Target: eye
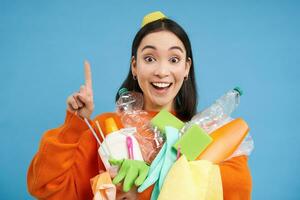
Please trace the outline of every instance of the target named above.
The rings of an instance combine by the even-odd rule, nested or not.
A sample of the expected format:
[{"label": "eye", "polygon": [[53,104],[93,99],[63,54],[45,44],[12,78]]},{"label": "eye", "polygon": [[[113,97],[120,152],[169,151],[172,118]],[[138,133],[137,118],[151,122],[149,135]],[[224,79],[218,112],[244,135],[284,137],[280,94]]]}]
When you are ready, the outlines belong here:
[{"label": "eye", "polygon": [[181,60],[180,59],[176,57],[172,57],[168,60],[172,63],[177,63]]},{"label": "eye", "polygon": [[155,62],[155,58],[154,58],[150,56],[146,56],[145,58],[144,56],[144,60],[149,63],[153,62],[154,60]]}]

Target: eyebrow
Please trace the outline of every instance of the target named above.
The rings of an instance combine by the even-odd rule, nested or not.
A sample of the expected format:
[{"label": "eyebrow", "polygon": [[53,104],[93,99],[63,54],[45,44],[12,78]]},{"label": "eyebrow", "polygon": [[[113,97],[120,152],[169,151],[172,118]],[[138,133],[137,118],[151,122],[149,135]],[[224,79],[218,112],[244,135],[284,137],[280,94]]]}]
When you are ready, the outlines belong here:
[{"label": "eyebrow", "polygon": [[176,49],[182,52],[183,54],[183,51],[181,47],[177,46],[172,46],[174,47],[169,48],[169,50]]},{"label": "eyebrow", "polygon": [[[143,47],[141,51],[142,51],[148,48],[155,50],[156,50],[158,49],[154,46],[150,45],[145,45],[147,46]],[[178,50],[182,52],[183,54],[183,51],[181,47],[177,46],[172,46],[174,47],[170,47],[169,50],[177,49]]]},{"label": "eyebrow", "polygon": [[151,45],[147,45],[144,47],[143,48],[141,51],[142,51],[148,48],[155,50],[156,50],[156,47],[155,47]]}]

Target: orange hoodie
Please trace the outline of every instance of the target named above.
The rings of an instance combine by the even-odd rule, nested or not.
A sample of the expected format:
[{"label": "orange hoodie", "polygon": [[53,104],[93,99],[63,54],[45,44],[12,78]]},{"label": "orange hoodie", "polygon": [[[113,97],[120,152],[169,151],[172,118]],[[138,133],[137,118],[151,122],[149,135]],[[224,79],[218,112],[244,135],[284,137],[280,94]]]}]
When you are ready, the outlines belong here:
[{"label": "orange hoodie", "polygon": [[[63,125],[57,128],[49,130],[43,136],[37,153],[34,157],[30,165],[27,176],[27,183],[29,193],[39,199],[56,200],[91,200],[93,196],[90,183],[90,179],[98,174],[100,170],[105,170],[103,163],[100,160],[97,151],[98,147],[93,135],[84,121],[79,117],[71,112],[67,111],[66,118]],[[220,166],[223,188],[224,200],[237,200],[242,199],[244,200],[251,199],[251,191],[252,185],[250,172],[247,163],[247,156],[239,156],[231,159],[220,164]],[[104,113],[96,117],[93,121],[89,120],[95,131],[97,130],[94,122],[98,120],[103,131],[105,132],[104,124],[104,120],[109,117],[113,117],[119,128],[123,127],[119,117],[114,113]],[[151,188],[140,195],[140,199],[146,200],[150,198]]]}]

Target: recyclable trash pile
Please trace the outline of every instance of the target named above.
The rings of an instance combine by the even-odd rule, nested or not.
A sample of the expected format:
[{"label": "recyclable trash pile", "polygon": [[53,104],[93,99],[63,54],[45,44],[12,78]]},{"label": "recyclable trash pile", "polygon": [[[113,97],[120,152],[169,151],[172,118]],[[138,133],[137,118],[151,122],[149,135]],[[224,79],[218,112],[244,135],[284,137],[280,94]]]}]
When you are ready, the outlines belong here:
[{"label": "recyclable trash pile", "polygon": [[243,94],[240,88],[236,87],[223,95],[210,106],[197,114],[188,122],[183,122],[168,111],[162,110],[153,117],[148,112],[143,110],[143,94],[122,88],[119,92],[119,98],[116,104],[116,112],[120,118],[124,128],[117,127],[113,118],[105,119],[106,135],[104,135],[98,123],[97,126],[102,137],[102,143],[92,129],[99,144],[98,153],[107,171],[99,174],[91,180],[95,200],[106,199],[116,199],[117,193],[116,185],[123,181],[123,190],[130,193],[132,186],[136,184],[138,193],[142,193],[150,187],[153,187],[150,199],[223,199],[222,183],[218,164],[235,156],[244,155],[250,155],[254,147],[247,123],[241,118],[233,119],[231,115],[239,104],[240,98]]}]

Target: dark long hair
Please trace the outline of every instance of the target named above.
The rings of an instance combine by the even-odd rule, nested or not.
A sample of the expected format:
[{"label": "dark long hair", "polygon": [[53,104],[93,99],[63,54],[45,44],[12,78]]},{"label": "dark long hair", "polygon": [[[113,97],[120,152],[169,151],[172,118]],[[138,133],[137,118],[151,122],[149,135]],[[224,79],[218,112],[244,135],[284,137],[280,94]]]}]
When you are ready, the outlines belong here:
[{"label": "dark long hair", "polygon": [[[137,56],[137,50],[142,40],[147,34],[164,30],[169,31],[175,34],[183,43],[186,50],[186,59],[191,58],[191,64],[189,73],[188,78],[184,81],[182,86],[175,98],[175,111],[177,115],[180,119],[184,121],[188,121],[196,114],[197,104],[197,92],[195,80],[194,65],[191,46],[188,36],[182,27],[174,21],[170,19],[159,19],[148,24],[141,28],[137,33],[133,41],[132,48],[131,59],[134,55],[135,59]],[[126,78],[119,89],[124,87],[131,91],[135,91],[143,93],[142,91],[137,81],[138,80],[134,80],[131,72],[131,66],[129,72]],[[116,95],[116,102],[119,97],[118,92]]]}]

